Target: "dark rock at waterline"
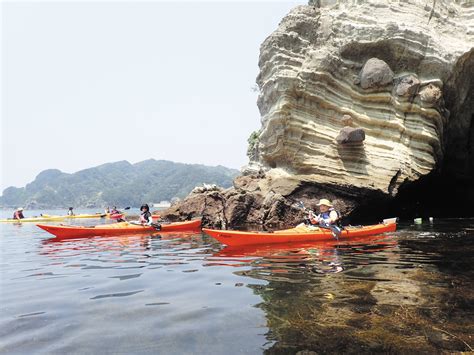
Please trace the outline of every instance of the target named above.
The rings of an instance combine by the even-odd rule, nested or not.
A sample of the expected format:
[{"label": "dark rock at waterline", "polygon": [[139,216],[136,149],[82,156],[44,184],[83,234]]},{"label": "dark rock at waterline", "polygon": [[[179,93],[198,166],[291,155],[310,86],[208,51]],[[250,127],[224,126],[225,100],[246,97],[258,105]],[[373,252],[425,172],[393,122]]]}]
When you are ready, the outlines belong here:
[{"label": "dark rock at waterline", "polygon": [[238,177],[234,188],[216,190],[207,190],[196,193],[192,193],[186,198],[176,203],[168,209],[161,212],[162,217],[172,221],[189,219],[201,216],[203,226],[207,227],[228,228],[233,228],[245,225],[259,225],[266,229],[274,229],[294,226],[304,221],[306,214],[297,203],[302,201],[304,206],[317,211],[317,202],[322,198],[326,198],[332,201],[335,208],[341,213],[344,223],[351,223],[351,216],[355,215],[359,224],[363,219],[376,222],[385,217],[383,206],[387,200],[382,195],[369,190],[312,183],[300,183],[296,184],[290,179],[270,177],[265,178],[254,176],[252,182],[242,183],[245,179]]},{"label": "dark rock at waterline", "polygon": [[202,216],[202,222],[203,226],[223,228],[233,227],[248,224],[264,225],[270,227],[303,220],[304,216],[302,211],[293,206],[280,195],[272,195],[268,200],[259,192],[244,192],[231,189],[221,192],[206,192],[191,195],[161,213],[162,217],[171,221],[189,219]]}]

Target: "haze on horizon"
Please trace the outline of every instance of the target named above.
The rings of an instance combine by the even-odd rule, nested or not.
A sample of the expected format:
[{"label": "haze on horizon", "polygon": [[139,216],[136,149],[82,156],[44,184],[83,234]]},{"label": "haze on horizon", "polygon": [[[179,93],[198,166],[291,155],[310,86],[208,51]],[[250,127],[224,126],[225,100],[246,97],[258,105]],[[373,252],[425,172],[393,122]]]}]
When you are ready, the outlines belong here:
[{"label": "haze on horizon", "polygon": [[134,163],[152,158],[193,164],[220,165],[237,169],[247,163],[246,151],[248,135],[260,127],[260,117],[256,103],[255,79],[258,73],[259,46],[292,7],[308,2],[290,1],[232,2],[163,2],[159,1],[131,2],[77,2],[5,1],[1,3],[2,23],[1,68],[2,72],[1,101],[1,165],[0,193],[8,186],[23,187],[45,169],[58,169],[68,174],[105,163],[125,160]]}]

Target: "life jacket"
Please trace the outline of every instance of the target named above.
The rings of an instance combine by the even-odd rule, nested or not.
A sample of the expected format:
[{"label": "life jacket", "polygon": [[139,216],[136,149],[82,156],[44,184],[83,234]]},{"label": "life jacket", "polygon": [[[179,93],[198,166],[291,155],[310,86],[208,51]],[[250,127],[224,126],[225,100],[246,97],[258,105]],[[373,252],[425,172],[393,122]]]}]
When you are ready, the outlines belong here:
[{"label": "life jacket", "polygon": [[332,211],[336,212],[337,216],[337,220],[333,223],[336,224],[338,224],[340,220],[340,213],[336,210],[334,208],[330,208],[328,211],[321,213],[318,216],[317,215],[318,219],[329,220],[330,218],[330,214]]},{"label": "life jacket", "polygon": [[150,212],[149,211],[145,211],[147,212],[143,212],[140,216],[139,219],[140,223],[149,223],[149,219],[153,218],[150,216],[152,216]]},{"label": "life jacket", "polygon": [[15,211],[13,215],[13,218],[16,219],[23,219],[24,217],[22,212],[20,211]]}]

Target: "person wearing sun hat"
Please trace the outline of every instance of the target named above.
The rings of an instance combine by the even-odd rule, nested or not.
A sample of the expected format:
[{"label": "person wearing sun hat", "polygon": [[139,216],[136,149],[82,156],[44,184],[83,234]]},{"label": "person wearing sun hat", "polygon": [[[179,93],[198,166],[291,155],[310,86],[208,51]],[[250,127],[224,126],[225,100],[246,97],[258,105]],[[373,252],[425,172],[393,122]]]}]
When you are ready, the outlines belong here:
[{"label": "person wearing sun hat", "polygon": [[13,217],[15,219],[21,219],[25,218],[23,214],[23,209],[24,208],[20,207],[14,212]]},{"label": "person wearing sun hat", "polygon": [[314,212],[310,211],[309,216],[309,220],[312,225],[318,224],[321,228],[326,228],[330,229],[333,233],[335,237],[339,236],[341,232],[341,228],[336,225],[340,219],[339,214],[333,207],[332,203],[327,199],[320,199],[318,205],[320,212],[317,216]]}]

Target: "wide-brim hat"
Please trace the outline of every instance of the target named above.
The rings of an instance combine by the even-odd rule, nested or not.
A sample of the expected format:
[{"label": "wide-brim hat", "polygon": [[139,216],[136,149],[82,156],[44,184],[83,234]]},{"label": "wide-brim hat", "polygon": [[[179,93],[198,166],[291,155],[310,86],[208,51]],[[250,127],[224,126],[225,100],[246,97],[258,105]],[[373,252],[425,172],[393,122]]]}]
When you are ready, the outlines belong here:
[{"label": "wide-brim hat", "polygon": [[320,199],[319,203],[317,203],[317,206],[326,205],[324,206],[332,207],[332,203],[327,199]]},{"label": "wide-brim hat", "polygon": [[25,210],[21,207],[17,208],[17,211],[21,211]]}]

